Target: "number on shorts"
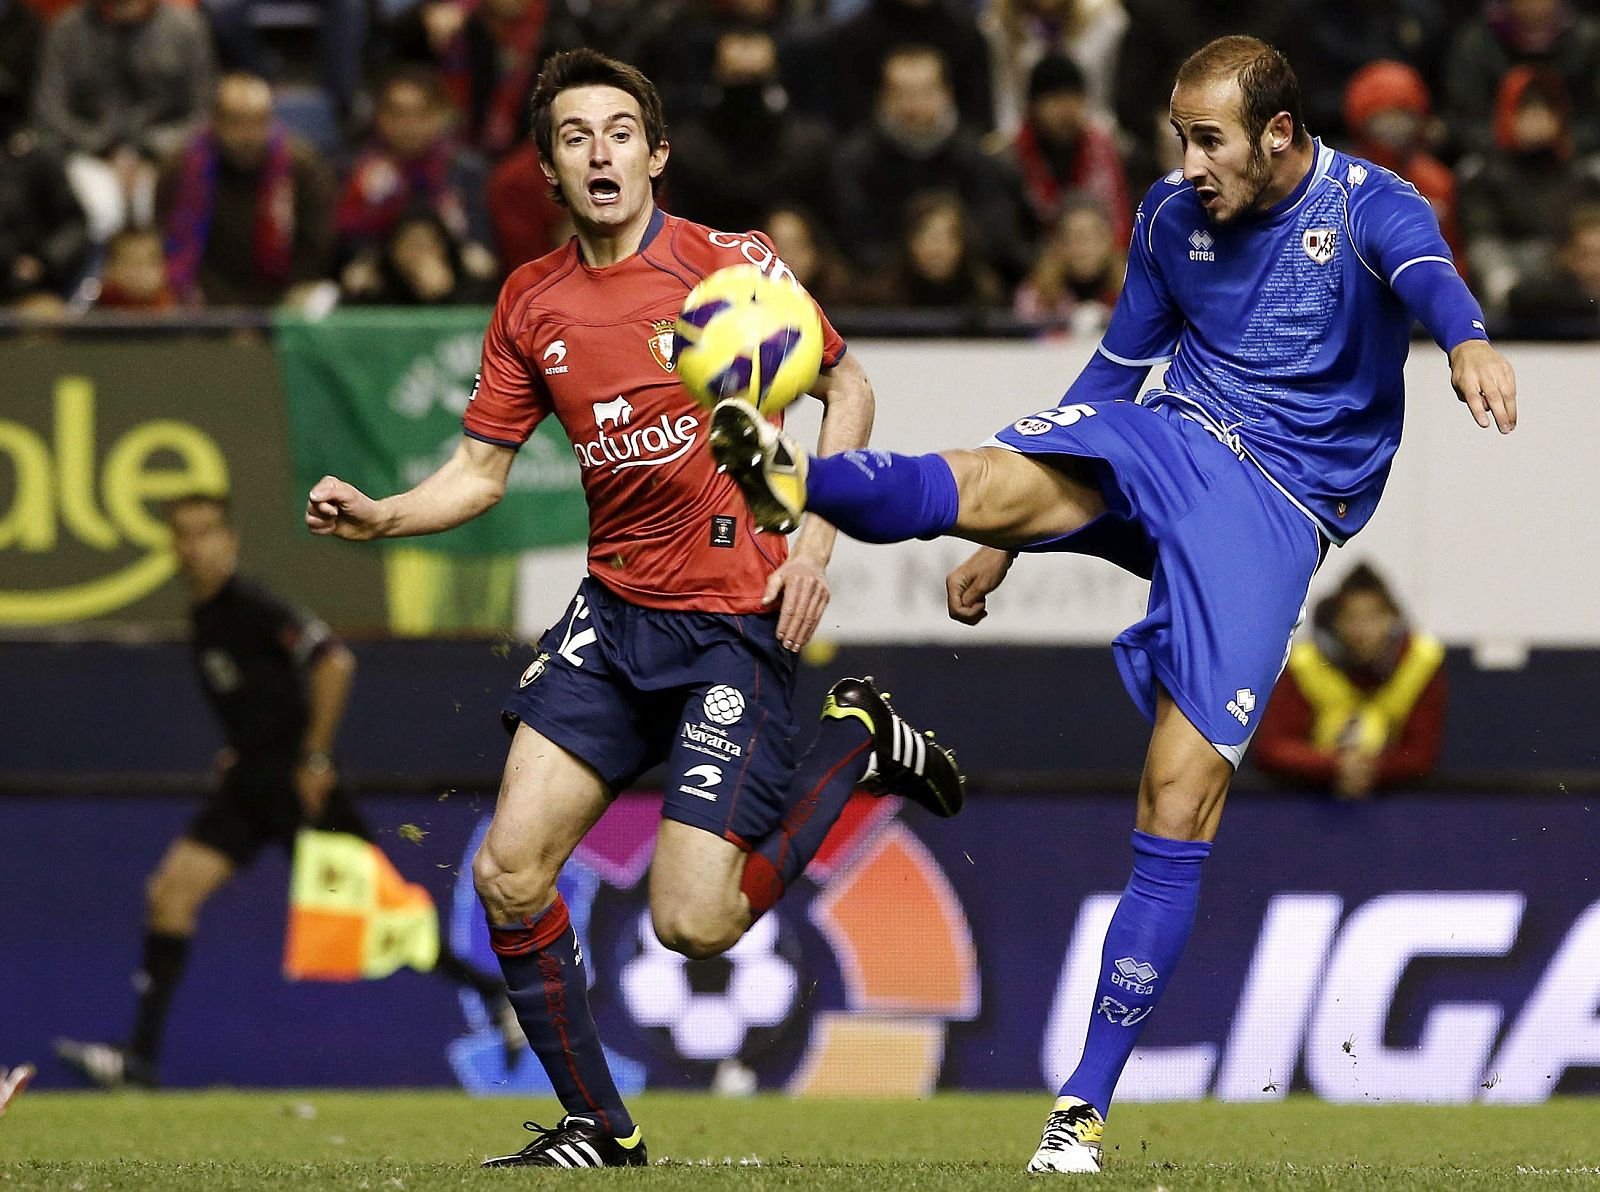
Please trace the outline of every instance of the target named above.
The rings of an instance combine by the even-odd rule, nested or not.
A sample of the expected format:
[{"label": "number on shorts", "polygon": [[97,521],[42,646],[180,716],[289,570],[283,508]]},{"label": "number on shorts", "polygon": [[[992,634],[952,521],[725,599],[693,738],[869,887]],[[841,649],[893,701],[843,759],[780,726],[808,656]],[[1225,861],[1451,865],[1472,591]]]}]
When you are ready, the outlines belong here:
[{"label": "number on shorts", "polygon": [[1038,416],[1048,420],[1063,428],[1073,426],[1084,417],[1093,416],[1097,413],[1092,405],[1084,403],[1074,403],[1043,412]]},{"label": "number on shorts", "polygon": [[590,610],[584,597],[580,594],[575,597],[573,610],[557,652],[575,668],[581,668],[584,664],[584,660],[578,652],[585,646],[597,641],[597,631],[592,628],[577,629],[577,622],[589,620]]}]

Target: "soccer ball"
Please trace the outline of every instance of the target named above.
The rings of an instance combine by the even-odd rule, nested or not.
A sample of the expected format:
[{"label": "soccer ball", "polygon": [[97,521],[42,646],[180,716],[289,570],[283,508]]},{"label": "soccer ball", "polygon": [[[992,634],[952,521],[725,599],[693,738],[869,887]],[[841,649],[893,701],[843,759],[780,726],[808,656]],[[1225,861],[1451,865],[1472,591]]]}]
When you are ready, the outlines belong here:
[{"label": "soccer ball", "polygon": [[726,398],[741,397],[768,415],[777,413],[814,384],[821,366],[823,339],[820,317],[813,302],[798,285],[769,277],[751,264],[724,267],[705,278],[689,293],[675,326],[674,352],[677,372],[694,399],[707,408]]},{"label": "soccer ball", "polygon": [[679,1059],[697,1063],[715,1063],[759,1052],[772,1033],[790,1024],[799,1006],[799,977],[791,946],[780,939],[779,917],[771,913],[758,920],[739,942],[722,955],[692,962],[658,943],[647,912],[639,918],[637,952],[622,968],[619,982],[624,1004],[637,1024],[661,1033],[669,1051]]}]

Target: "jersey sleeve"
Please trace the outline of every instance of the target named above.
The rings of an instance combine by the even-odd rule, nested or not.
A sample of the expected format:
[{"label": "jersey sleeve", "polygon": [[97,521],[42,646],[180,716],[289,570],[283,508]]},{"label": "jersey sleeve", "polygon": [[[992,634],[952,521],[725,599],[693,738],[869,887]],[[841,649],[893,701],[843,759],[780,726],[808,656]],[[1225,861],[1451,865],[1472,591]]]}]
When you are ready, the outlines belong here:
[{"label": "jersey sleeve", "polygon": [[1482,310],[1459,274],[1430,203],[1410,184],[1387,172],[1366,182],[1350,208],[1351,234],[1356,250],[1369,269],[1398,295],[1411,313],[1446,351],[1469,338],[1487,338]]},{"label": "jersey sleeve", "polygon": [[1123,287],[1098,350],[1068,390],[1063,401],[1103,401],[1133,398],[1152,366],[1172,360],[1183,320],[1162,275],[1153,248],[1154,230],[1147,216],[1148,197],[1137,210]]},{"label": "jersey sleeve", "polygon": [[[806,292],[817,311],[821,321],[823,336],[823,356],[822,367],[826,368],[835,366],[848,350],[846,343],[831,323],[826,313],[810,294]],[[765,232],[755,231],[748,234],[771,255],[771,264],[766,271],[772,276],[781,278],[786,276],[804,291],[794,274],[778,255],[774,245]]]},{"label": "jersey sleeve", "polygon": [[1183,320],[1162,274],[1155,244],[1154,213],[1147,215],[1148,197],[1136,210],[1134,231],[1123,287],[1098,353],[1116,364],[1144,369],[1170,361],[1175,350]]},{"label": "jersey sleeve", "polygon": [[513,295],[514,276],[502,291],[485,337],[480,370],[462,420],[466,435],[492,444],[516,448],[523,444],[553,408],[543,381],[516,343],[518,327],[527,305]]}]

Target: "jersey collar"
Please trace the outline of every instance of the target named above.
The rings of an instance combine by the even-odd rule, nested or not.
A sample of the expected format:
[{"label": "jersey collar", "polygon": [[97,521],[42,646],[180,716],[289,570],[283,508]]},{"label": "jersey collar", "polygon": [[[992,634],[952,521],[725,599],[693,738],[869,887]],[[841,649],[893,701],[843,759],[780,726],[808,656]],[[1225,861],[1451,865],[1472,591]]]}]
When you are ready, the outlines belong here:
[{"label": "jersey collar", "polygon": [[[615,263],[620,265],[642,254],[649,248],[664,226],[666,215],[660,207],[653,205],[651,216],[641,240],[634,253]],[[594,272],[600,272],[604,267],[593,266],[586,258],[580,240],[574,235],[571,242],[578,261],[584,269]]]},{"label": "jersey collar", "polygon": [[651,245],[664,226],[665,214],[659,206],[655,206],[645,232],[639,245],[638,252],[642,253]]},{"label": "jersey collar", "polygon": [[1323,145],[1319,137],[1312,140],[1316,151],[1313,166],[1292,192],[1277,204],[1260,215],[1262,221],[1269,221],[1287,214],[1297,208],[1306,198],[1314,187],[1329,172],[1334,154],[1333,150]]}]

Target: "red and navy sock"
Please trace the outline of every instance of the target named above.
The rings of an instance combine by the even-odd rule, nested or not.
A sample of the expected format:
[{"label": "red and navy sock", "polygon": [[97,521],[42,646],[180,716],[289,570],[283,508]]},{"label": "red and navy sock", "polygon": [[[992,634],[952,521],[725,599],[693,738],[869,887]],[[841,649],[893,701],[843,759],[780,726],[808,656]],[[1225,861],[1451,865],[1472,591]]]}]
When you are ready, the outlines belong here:
[{"label": "red and navy sock", "polygon": [[593,1118],[600,1127],[616,1137],[627,1139],[636,1128],[615,1087],[587,998],[588,981],[581,951],[563,898],[558,894],[553,904],[541,914],[511,925],[489,924],[490,939],[506,981],[508,995],[531,1046],[541,1062],[566,1113]]},{"label": "red and navy sock", "polygon": [[798,769],[781,822],[769,835],[755,842],[745,864],[741,885],[756,918],[769,909],[814,857],[865,773],[872,752],[873,736],[859,720],[848,718],[823,720],[815,742]]}]

